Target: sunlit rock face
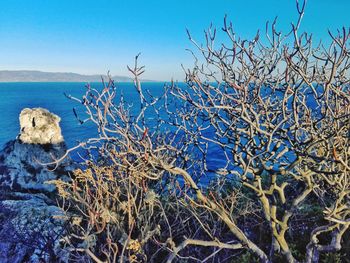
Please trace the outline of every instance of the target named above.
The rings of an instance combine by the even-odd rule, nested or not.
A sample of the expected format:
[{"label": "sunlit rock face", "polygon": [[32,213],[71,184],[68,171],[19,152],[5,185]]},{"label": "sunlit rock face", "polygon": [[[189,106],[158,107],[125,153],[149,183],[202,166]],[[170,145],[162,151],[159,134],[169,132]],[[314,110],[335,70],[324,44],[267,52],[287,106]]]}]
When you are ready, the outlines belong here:
[{"label": "sunlit rock face", "polygon": [[43,108],[34,108],[30,109],[26,108],[21,111],[19,119],[20,121],[20,133],[19,138],[23,143],[36,144],[57,144],[63,142],[63,138],[59,124],[61,119],[56,115]]}]

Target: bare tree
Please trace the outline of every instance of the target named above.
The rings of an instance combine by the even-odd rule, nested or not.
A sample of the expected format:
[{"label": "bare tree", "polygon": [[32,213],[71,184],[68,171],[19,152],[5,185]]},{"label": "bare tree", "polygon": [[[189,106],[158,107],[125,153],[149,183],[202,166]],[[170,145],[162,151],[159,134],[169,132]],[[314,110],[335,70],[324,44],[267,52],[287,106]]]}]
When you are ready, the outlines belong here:
[{"label": "bare tree", "polygon": [[[226,17],[222,29],[227,38],[224,44],[215,47],[216,30],[211,26],[205,35],[205,45],[200,45],[188,34],[198,51],[192,52],[196,62],[194,69],[186,70],[186,85],[172,83],[166,86],[164,95],[158,98],[143,90],[139,78],[145,69],[138,66],[138,55],[134,67],[129,69],[135,79],[134,85],[139,95],[138,111],[135,116],[112,80],[107,81],[101,92],[89,86],[83,99],[72,98],[83,105],[88,117],[80,122],[92,121],[98,129],[98,136],[78,145],[88,151],[89,155],[82,169],[76,171],[70,182],[54,181],[64,202],[63,206],[72,223],[71,235],[66,237],[66,244],[73,244],[68,248],[81,256],[86,254],[96,262],[143,261],[186,259],[192,261],[222,260],[227,255],[249,251],[263,262],[271,262],[282,258],[288,262],[318,262],[322,253],[340,251],[343,237],[350,225],[350,139],[350,94],[349,75],[350,61],[349,44],[350,30],[345,28],[334,34],[329,32],[330,44],[314,46],[311,34],[298,33],[306,4],[297,2],[298,21],[286,35],[276,29],[276,19],[271,25],[267,24],[265,38],[258,33],[252,40],[239,40]],[[307,241],[300,257],[293,254],[294,236]],[[299,222],[311,215],[306,205],[320,207],[316,222]],[[157,120],[149,119],[150,111]],[[218,157],[213,165],[213,154]],[[210,247],[209,254],[202,249]]]},{"label": "bare tree", "polygon": [[[349,133],[350,119],[349,66],[349,44],[350,30],[345,28],[335,34],[329,33],[332,42],[326,48],[322,43],[314,48],[311,35],[298,33],[299,25],[304,14],[305,2],[301,5],[297,2],[299,17],[298,23],[292,26],[292,31],[285,35],[277,31],[275,20],[271,26],[266,25],[266,38],[261,39],[259,33],[250,41],[237,38],[230,23],[225,20],[223,30],[228,39],[227,43],[214,47],[216,30],[211,27],[205,34],[205,45],[199,45],[189,36],[202,57],[198,59],[193,51],[197,65],[191,70],[186,71],[187,89],[173,86],[171,93],[184,102],[184,108],[189,108],[180,125],[185,133],[191,133],[199,149],[216,147],[218,154],[226,159],[217,173],[223,175],[222,185],[229,178],[240,181],[241,187],[249,189],[259,202],[269,229],[270,241],[269,252],[255,243],[237,223],[228,202],[219,202],[209,195],[204,195],[197,185],[191,184],[197,197],[193,202],[199,207],[205,206],[208,212],[216,214],[228,227],[238,242],[230,249],[235,249],[244,247],[252,251],[264,262],[270,262],[276,253],[282,253],[288,262],[297,262],[287,238],[294,232],[292,225],[293,218],[302,213],[303,202],[312,200],[323,209],[324,224],[314,226],[310,234],[305,257],[305,262],[318,262],[319,253],[339,250],[341,246],[341,239],[350,224],[349,188]],[[185,240],[174,251],[169,261],[185,246],[196,242]],[[175,168],[170,172],[182,174],[190,183],[190,175]],[[202,157],[205,163],[208,152]],[[213,241],[219,242],[220,237],[215,237]],[[204,163],[204,167],[208,172],[210,168]],[[204,57],[204,64],[198,63]],[[176,114],[182,114],[181,109]],[[194,127],[190,131],[187,127]]]}]

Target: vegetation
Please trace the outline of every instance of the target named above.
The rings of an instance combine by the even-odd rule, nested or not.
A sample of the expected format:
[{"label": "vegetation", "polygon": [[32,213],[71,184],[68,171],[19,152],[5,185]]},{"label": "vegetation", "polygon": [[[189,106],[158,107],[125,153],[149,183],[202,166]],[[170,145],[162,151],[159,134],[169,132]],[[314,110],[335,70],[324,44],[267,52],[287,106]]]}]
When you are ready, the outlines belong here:
[{"label": "vegetation", "polygon": [[[85,96],[81,99],[69,97],[84,106],[87,117],[79,122],[94,122],[98,131],[98,136],[80,144],[67,152],[81,148],[87,150],[81,168],[74,172],[69,182],[55,181],[70,225],[63,244],[70,253],[71,260],[99,262],[269,262],[339,262],[349,257],[349,249],[344,236],[349,236],[350,216],[350,94],[349,78],[350,58],[349,44],[350,29],[343,28],[335,34],[330,32],[330,45],[313,45],[312,36],[306,33],[298,34],[305,5],[297,3],[299,19],[290,32],[283,34],[276,29],[276,21],[266,27],[265,38],[258,33],[252,40],[241,40],[236,36],[230,23],[225,20],[222,28],[227,40],[217,48],[214,44],[216,30],[210,27],[205,36],[205,45],[200,45],[188,34],[197,49],[193,53],[196,62],[194,68],[186,70],[186,86],[174,83],[166,85],[164,94],[157,98],[142,88],[139,77],[145,69],[138,66],[138,55],[134,67],[130,68],[139,97],[137,106],[129,106],[111,78],[100,91],[88,86]],[[217,156],[217,163],[212,166],[213,154]]]}]

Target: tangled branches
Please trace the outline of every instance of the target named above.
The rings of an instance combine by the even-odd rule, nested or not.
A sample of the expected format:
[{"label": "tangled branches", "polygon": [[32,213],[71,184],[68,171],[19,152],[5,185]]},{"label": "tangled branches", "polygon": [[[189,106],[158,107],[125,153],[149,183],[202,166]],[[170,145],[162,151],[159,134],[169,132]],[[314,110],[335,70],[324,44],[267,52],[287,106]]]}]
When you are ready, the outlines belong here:
[{"label": "tangled branches", "polygon": [[[313,46],[311,35],[298,33],[306,2],[302,5],[297,4],[299,19],[290,32],[284,35],[276,30],[276,21],[266,28],[266,37],[262,39],[258,33],[253,40],[242,40],[237,38],[230,24],[225,19],[223,31],[229,41],[216,48],[214,44],[216,30],[211,28],[206,32],[205,45],[200,45],[188,35],[199,52],[193,52],[196,63],[194,68],[186,71],[186,85],[172,83],[165,86],[165,93],[157,98],[143,90],[139,78],[145,69],[138,66],[136,56],[134,68],[128,68],[135,80],[134,84],[140,100],[130,108],[112,80],[104,83],[101,91],[88,87],[83,99],[72,98],[84,106],[87,118],[80,123],[89,121],[97,125],[98,135],[82,145],[89,155],[80,169],[75,171],[70,182],[55,181],[62,199],[62,206],[72,222],[71,235],[65,238],[70,250],[81,257],[86,254],[96,262],[137,261],[172,261],[180,258],[192,261],[222,261],[248,251],[262,262],[284,261],[291,262],[318,262],[324,253],[340,251],[342,239],[350,225],[350,92],[349,79],[350,57],[349,46],[350,30],[344,28],[335,35],[330,33],[331,43],[327,48],[323,45]],[[307,222],[309,217],[314,217],[316,222]]]}]

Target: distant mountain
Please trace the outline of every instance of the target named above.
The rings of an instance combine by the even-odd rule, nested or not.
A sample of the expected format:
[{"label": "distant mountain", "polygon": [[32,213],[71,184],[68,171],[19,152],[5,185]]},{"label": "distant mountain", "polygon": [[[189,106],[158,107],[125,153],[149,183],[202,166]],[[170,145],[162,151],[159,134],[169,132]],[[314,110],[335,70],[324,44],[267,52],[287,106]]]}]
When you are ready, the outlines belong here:
[{"label": "distant mountain", "polygon": [[[101,81],[101,75],[85,75],[74,73],[47,72],[27,70],[17,70],[13,71],[9,70],[0,70],[0,82],[97,82]],[[122,76],[113,76],[112,79],[119,82],[130,82],[134,80],[128,77]],[[107,77],[104,74],[103,77]]]}]

